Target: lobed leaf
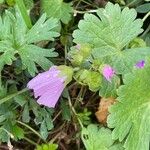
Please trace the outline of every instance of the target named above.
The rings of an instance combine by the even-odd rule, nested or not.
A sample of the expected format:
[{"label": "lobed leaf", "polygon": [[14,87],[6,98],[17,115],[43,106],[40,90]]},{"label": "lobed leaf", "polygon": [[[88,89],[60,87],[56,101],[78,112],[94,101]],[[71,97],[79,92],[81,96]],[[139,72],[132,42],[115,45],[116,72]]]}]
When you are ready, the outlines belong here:
[{"label": "lobed leaf", "polygon": [[46,19],[46,15],[44,13],[41,17],[35,24],[31,29],[28,29],[20,13],[17,9],[15,14],[14,16],[11,12],[7,11],[3,17],[0,17],[0,26],[1,24],[0,33],[1,33],[0,38],[0,61],[1,65],[0,68],[1,68],[6,64],[11,65],[13,60],[17,59],[18,58],[16,54],[19,54],[20,57],[23,65],[23,69],[27,69],[29,73],[33,76],[38,72],[36,65],[38,64],[40,66],[45,70],[49,68],[52,64],[52,62],[47,58],[50,57],[55,57],[58,55],[52,50],[54,49],[45,49],[34,45],[38,42],[45,40],[54,40],[54,38],[59,36],[59,33],[55,31],[55,29],[58,25],[58,23],[57,19],[49,18],[51,19]]},{"label": "lobed leaf", "polygon": [[63,2],[63,0],[44,0],[40,1],[42,2],[42,7],[43,11],[47,13],[48,17],[52,17],[56,18],[60,20],[64,23],[67,24],[71,19],[71,13],[73,13],[73,10],[71,6],[71,3],[67,3]]},{"label": "lobed leaf", "polygon": [[126,150],[149,150],[150,132],[149,126],[150,126],[150,95],[150,77],[149,79],[150,67],[149,62],[146,62],[146,66],[144,68],[140,69],[135,69],[132,73],[125,75],[124,80],[124,85],[121,86],[118,91],[118,102],[113,105],[110,109],[110,113],[108,120],[108,124],[110,128],[114,128],[112,135],[114,139],[119,139],[119,141],[126,139],[124,146]]},{"label": "lobed leaf", "polygon": [[118,4],[113,4],[109,2],[108,2],[104,10],[103,8],[102,8],[97,11],[97,16],[92,14],[85,14],[84,16],[84,20],[81,20],[78,25],[79,29],[75,30],[73,34],[74,40],[74,42],[81,44],[88,43],[93,47],[92,56],[93,54],[94,59],[98,59],[103,60],[103,62],[111,65],[116,71],[116,73],[120,74],[124,74],[130,72],[132,69],[134,64],[138,61],[143,59],[144,60],[146,56],[150,56],[150,49],[149,47],[126,49],[126,46],[136,37],[143,31],[141,28],[143,23],[141,19],[136,19],[137,14],[135,10],[134,9],[124,8],[121,12],[121,9]]},{"label": "lobed leaf", "polygon": [[111,131],[111,130],[104,128],[105,127],[99,128],[97,125],[91,124],[86,128],[83,128],[81,133],[81,137],[84,144],[86,148],[86,150],[115,150],[117,148],[118,148],[117,150],[123,150],[123,147],[121,145],[119,146],[115,144],[114,145],[114,140],[112,140]]}]

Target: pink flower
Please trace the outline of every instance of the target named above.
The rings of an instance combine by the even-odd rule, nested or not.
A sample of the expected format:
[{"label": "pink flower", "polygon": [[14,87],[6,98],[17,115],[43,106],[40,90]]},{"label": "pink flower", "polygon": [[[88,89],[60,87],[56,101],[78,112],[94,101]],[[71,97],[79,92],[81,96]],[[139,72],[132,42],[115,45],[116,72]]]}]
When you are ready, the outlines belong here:
[{"label": "pink flower", "polygon": [[144,68],[145,62],[146,61],[142,60],[138,62],[137,62],[135,66],[137,67],[135,68],[141,68],[139,69]]},{"label": "pink flower", "polygon": [[105,65],[102,70],[102,73],[103,75],[106,79],[107,80],[110,82],[111,82],[111,80],[115,73],[114,69],[110,66],[109,65]]},{"label": "pink flower", "polygon": [[68,76],[62,76],[60,75],[61,71],[59,70],[58,70],[57,66],[53,66],[47,71],[39,74],[30,81],[27,85],[27,86],[29,89],[33,89],[35,98],[38,98],[37,102],[41,105],[43,105],[49,107],[55,107],[56,104],[59,98],[65,87],[65,81],[67,77]]}]

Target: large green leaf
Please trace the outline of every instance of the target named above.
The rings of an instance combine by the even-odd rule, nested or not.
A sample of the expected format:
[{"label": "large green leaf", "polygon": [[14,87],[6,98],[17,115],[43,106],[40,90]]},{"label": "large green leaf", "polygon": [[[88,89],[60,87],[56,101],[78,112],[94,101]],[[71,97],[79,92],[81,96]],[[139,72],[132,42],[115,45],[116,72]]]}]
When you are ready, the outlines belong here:
[{"label": "large green leaf", "polygon": [[64,23],[66,24],[70,21],[71,17],[71,13],[73,13],[73,10],[71,6],[71,3],[66,3],[62,1],[64,0],[42,0],[41,3],[42,1],[42,5],[43,11],[47,13],[48,17],[51,17],[56,18],[60,20]]},{"label": "large green leaf", "polygon": [[146,64],[144,68],[140,69],[135,69],[132,73],[125,75],[124,81],[124,85],[121,86],[118,91],[118,95],[119,97],[117,98],[118,102],[113,105],[110,109],[110,113],[108,120],[108,124],[110,128],[114,128],[113,132],[112,133],[114,139],[118,139],[121,141],[125,139],[126,139],[124,146],[126,150],[149,150],[150,134],[150,81],[150,66],[147,61]]},{"label": "large green leaf", "polygon": [[84,20],[79,21],[79,29],[75,30],[73,34],[74,40],[74,42],[82,44],[83,43],[89,43],[93,48],[92,54],[94,57],[94,59],[98,58],[104,61],[104,63],[107,63],[113,66],[117,73],[122,74],[129,72],[133,67],[134,64],[138,61],[146,58],[144,57],[150,55],[150,48],[125,49],[125,48],[129,43],[132,40],[142,32],[143,30],[141,29],[142,25],[142,20],[140,19],[135,19],[137,14],[135,10],[134,9],[124,8],[121,12],[121,9],[118,4],[113,4],[108,2],[108,3],[105,8],[106,9],[99,9],[97,12],[97,16],[90,14],[85,14],[84,16]]},{"label": "large green leaf", "polygon": [[91,124],[86,128],[83,128],[81,134],[82,140],[86,148],[86,150],[123,150],[123,148],[120,143],[118,146],[118,144],[114,144],[114,140],[113,139],[112,141],[111,130],[104,128],[105,127],[99,128],[97,125]]},{"label": "large green leaf", "polygon": [[134,9],[124,8],[121,12],[121,9],[118,4],[113,5],[112,3],[108,3],[105,8],[106,9],[99,9],[97,12],[98,17],[94,15],[90,14],[85,14],[84,19],[79,22],[79,29],[75,31],[73,35],[75,39],[73,40],[77,43],[87,43],[92,44],[94,48],[98,48],[99,50],[103,49],[103,51],[109,51],[110,53],[115,50],[120,50],[125,46],[134,38],[143,31],[141,28],[142,24],[142,20],[138,19],[135,20],[137,14],[135,10]]},{"label": "large green leaf", "polygon": [[6,64],[11,65],[13,60],[17,59],[15,54],[19,54],[20,57],[22,61],[23,67],[23,69],[27,69],[32,76],[34,76],[37,71],[36,64],[40,66],[44,69],[48,69],[52,64],[52,62],[48,59],[46,58],[51,57],[55,57],[58,55],[52,50],[54,49],[46,49],[36,46],[36,43],[45,40],[54,40],[54,38],[59,36],[59,33],[55,31],[55,29],[58,25],[58,23],[57,19],[49,18],[51,19],[46,19],[46,15],[44,13],[41,17],[35,24],[31,29],[28,29],[20,13],[17,10],[15,15],[14,16],[11,12],[7,11],[3,17],[0,17],[0,27],[1,25],[0,32],[0,66],[2,69],[2,66]]}]

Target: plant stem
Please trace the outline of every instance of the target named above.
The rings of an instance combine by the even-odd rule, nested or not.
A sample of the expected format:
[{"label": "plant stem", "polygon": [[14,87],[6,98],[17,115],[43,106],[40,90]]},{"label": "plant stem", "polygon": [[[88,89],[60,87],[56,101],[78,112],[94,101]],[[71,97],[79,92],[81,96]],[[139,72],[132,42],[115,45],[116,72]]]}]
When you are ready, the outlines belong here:
[{"label": "plant stem", "polygon": [[92,10],[84,11],[74,10],[74,15],[75,17],[78,13],[79,14],[92,13],[94,13],[98,11],[96,10]]},{"label": "plant stem", "polygon": [[45,141],[37,131],[32,128],[28,125],[20,121],[18,121],[16,122],[23,126],[27,128],[33,132],[35,134],[41,139],[45,142]]},{"label": "plant stem", "polygon": [[143,23],[150,15],[150,10],[144,17],[142,20],[143,20]]},{"label": "plant stem", "polygon": [[140,36],[143,37],[150,31],[150,23],[149,25],[142,35]]},{"label": "plant stem", "polygon": [[16,0],[16,2],[20,11],[23,18],[27,27],[30,29],[32,26],[31,20],[27,12],[27,10],[23,1],[24,0]]},{"label": "plant stem", "polygon": [[23,93],[28,91],[28,89],[26,88],[22,90],[17,92],[17,93],[12,94],[5,97],[0,100],[0,105],[5,102],[10,100],[18,95],[22,94]]},{"label": "plant stem", "polygon": [[26,137],[23,138],[31,144],[37,146],[39,144],[37,144],[33,141]]},{"label": "plant stem", "polygon": [[76,111],[73,106],[71,102],[70,96],[68,96],[69,105],[72,111],[75,115],[76,116],[79,123],[82,129],[83,128],[84,128],[82,123],[77,114]]}]

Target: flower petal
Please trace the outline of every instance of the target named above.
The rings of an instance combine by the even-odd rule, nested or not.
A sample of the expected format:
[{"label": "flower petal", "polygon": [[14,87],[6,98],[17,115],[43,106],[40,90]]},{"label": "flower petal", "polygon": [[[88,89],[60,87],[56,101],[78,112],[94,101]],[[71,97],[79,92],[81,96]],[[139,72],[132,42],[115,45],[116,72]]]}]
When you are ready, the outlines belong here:
[{"label": "flower petal", "polygon": [[114,69],[110,66],[109,65],[105,65],[102,71],[103,76],[107,79],[105,80],[109,80],[107,81],[111,82],[111,78],[113,77],[115,73]]},{"label": "flower petal", "polygon": [[54,108],[60,96],[63,91],[64,87],[63,85],[59,86],[56,86],[55,90],[53,89],[52,89],[49,91],[48,91],[41,96],[37,101],[40,105],[43,105],[51,108],[52,106]]},{"label": "flower petal", "polygon": [[34,89],[34,94],[35,98],[39,97],[40,96],[48,91],[49,91],[54,88],[58,86],[64,85],[63,81],[62,83],[61,80],[56,78],[56,79],[50,81],[44,84],[42,84],[42,85],[35,88]]},{"label": "flower petal", "polygon": [[145,62],[146,61],[142,60],[138,62],[137,62],[135,66],[138,68],[143,68],[145,64]]},{"label": "flower petal", "polygon": [[45,72],[41,73],[40,73],[30,81],[27,85],[27,86],[29,89],[33,89],[35,87],[47,82],[51,79],[49,78],[52,77],[52,78],[58,75],[60,71],[56,69],[55,65],[54,67],[51,67],[51,69]]}]

